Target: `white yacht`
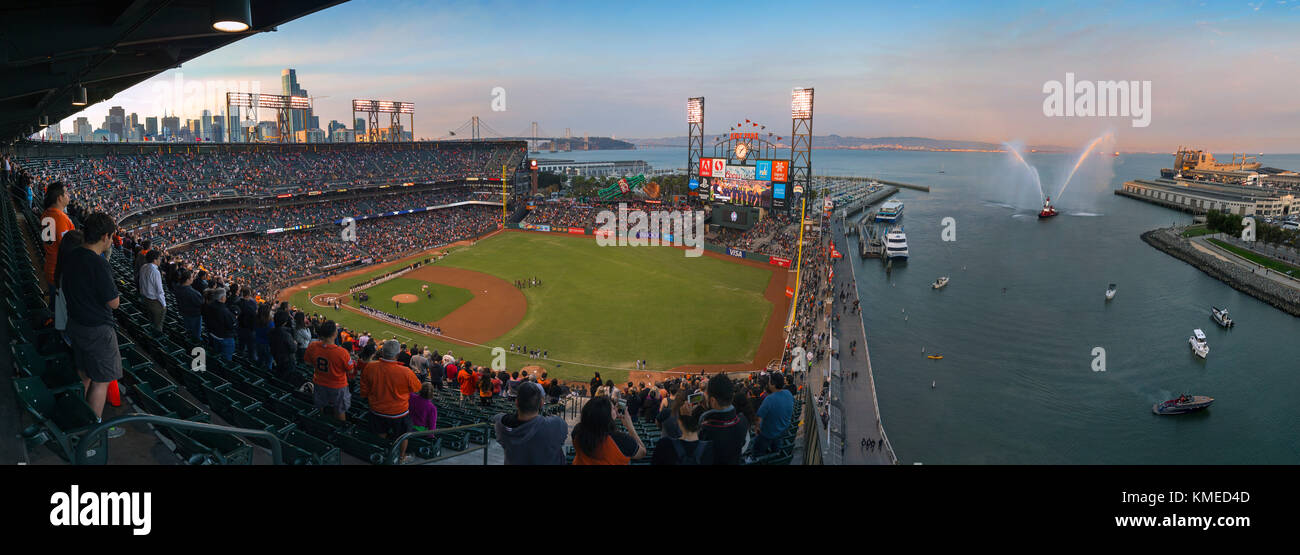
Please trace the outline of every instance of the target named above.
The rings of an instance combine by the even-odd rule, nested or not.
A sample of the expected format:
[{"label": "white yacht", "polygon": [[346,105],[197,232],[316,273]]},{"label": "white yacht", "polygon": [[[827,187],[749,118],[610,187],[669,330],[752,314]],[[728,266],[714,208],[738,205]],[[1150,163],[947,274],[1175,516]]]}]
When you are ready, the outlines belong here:
[{"label": "white yacht", "polygon": [[949,282],[949,276],[942,276],[938,278],[931,284],[933,289],[939,289],[945,287]]},{"label": "white yacht", "polygon": [[1233,320],[1229,317],[1227,308],[1221,309],[1212,306],[1212,318],[1221,326],[1227,328],[1232,327],[1234,324]]},{"label": "white yacht", "polygon": [[1116,293],[1116,284],[1110,283],[1105,293],[1105,297],[1108,301],[1113,299]]},{"label": "white yacht", "polygon": [[1193,352],[1198,356],[1204,359],[1207,357],[1210,349],[1204,333],[1201,329],[1193,329],[1193,335],[1189,339],[1189,344]]},{"label": "white yacht", "polygon": [[888,200],[882,204],[876,214],[876,221],[881,222],[893,222],[902,216],[904,206],[901,201],[893,200]]},{"label": "white yacht", "polygon": [[887,259],[907,259],[909,255],[905,234],[901,226],[895,228],[885,235],[885,255]]}]

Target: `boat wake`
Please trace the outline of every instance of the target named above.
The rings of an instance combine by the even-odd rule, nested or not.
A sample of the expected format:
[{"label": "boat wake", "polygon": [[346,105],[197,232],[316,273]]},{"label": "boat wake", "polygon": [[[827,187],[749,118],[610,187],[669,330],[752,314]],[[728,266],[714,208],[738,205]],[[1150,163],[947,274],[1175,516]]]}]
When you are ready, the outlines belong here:
[{"label": "boat wake", "polygon": [[1006,208],[1009,209],[1017,209],[1017,207],[1010,204],[986,200],[983,204],[986,206]]},{"label": "boat wake", "polygon": [[1076,212],[1074,213],[1068,213],[1067,215],[1073,216],[1088,217],[1099,217],[1104,216],[1104,214],[1084,212]]}]

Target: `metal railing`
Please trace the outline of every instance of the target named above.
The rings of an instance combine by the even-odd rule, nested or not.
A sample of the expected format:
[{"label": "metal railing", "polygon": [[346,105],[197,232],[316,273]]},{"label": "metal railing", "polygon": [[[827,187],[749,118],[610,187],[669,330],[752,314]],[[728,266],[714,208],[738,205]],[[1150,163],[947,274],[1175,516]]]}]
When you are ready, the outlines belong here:
[{"label": "metal railing", "polygon": [[431,464],[452,458],[461,456],[481,450],[483,454],[483,464],[488,465],[489,448],[491,443],[490,438],[490,422],[481,422],[474,424],[463,425],[450,428],[408,432],[398,437],[388,449],[386,461],[397,461],[397,465],[401,465],[399,454],[402,444],[413,438],[427,437],[470,429],[482,429],[486,442],[482,445],[466,449],[453,454],[446,454],[417,463],[421,465]]},{"label": "metal railing", "polygon": [[132,413],[103,422],[86,432],[78,442],[74,454],[74,465],[91,464],[103,465],[107,463],[107,443],[97,450],[83,447],[99,445],[98,438],[111,427],[133,422],[142,422],[174,428],[208,432],[227,433],[243,436],[249,436],[269,440],[273,465],[284,465],[281,439],[270,432],[263,430],[240,428],[204,423],[146,414]]}]

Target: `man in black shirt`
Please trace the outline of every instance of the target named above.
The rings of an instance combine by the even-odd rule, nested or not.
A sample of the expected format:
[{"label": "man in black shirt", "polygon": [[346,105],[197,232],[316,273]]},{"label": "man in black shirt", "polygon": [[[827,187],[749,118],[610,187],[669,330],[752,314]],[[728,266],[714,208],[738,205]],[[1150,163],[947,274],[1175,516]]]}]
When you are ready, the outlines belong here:
[{"label": "man in black shirt", "polygon": [[[60,260],[68,315],[67,334],[72,344],[76,366],[86,395],[86,401],[101,421],[109,385],[122,377],[121,356],[119,352],[113,310],[119,306],[120,299],[109,264],[101,255],[110,250],[116,225],[106,213],[93,213],[83,223],[84,241],[82,246],[73,250],[67,260]],[[110,438],[119,437],[125,433],[124,429],[113,427],[107,432]]]},{"label": "man in black shirt", "polygon": [[207,302],[203,308],[203,315],[204,325],[212,336],[215,344],[213,346],[219,350],[221,358],[229,362],[233,355],[235,347],[235,317],[226,306],[226,290],[218,288],[209,290]]},{"label": "man in black shirt", "polygon": [[734,387],[730,379],[724,374],[718,374],[711,377],[706,384],[704,405],[710,409],[700,416],[700,439],[713,442],[714,450],[714,464],[725,465],[741,464],[741,452],[746,442],[749,425],[747,418],[737,412],[732,404],[734,396]]},{"label": "man in black shirt", "polygon": [[176,299],[176,304],[186,331],[197,341],[201,341],[203,299],[202,294],[193,288],[194,276],[190,271],[184,268],[178,268],[177,273],[178,284],[172,289]]}]

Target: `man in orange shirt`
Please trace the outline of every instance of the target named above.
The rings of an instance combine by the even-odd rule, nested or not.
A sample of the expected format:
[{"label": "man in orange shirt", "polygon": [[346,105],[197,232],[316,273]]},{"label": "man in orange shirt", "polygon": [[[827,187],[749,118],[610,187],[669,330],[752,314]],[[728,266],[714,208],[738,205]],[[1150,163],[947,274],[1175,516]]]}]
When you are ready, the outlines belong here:
[{"label": "man in orange shirt", "polygon": [[75,228],[64,210],[70,202],[70,194],[63,182],[55,182],[47,185],[44,197],[44,210],[41,220],[41,229],[39,235],[43,243],[44,257],[44,275],[48,290],[52,290],[59,248],[64,234]]},{"label": "man in orange shirt", "polygon": [[315,407],[321,409],[323,414],[331,415],[341,421],[346,421],[346,412],[350,408],[351,394],[348,387],[348,379],[356,374],[350,353],[343,348],[334,344],[337,327],[333,321],[327,320],[317,330],[319,339],[309,344],[304,355],[304,361],[313,367],[313,391]]},{"label": "man in orange shirt", "polygon": [[[369,401],[370,409],[367,419],[369,429],[381,437],[398,437],[412,430],[409,412],[411,394],[420,391],[421,383],[410,368],[396,361],[401,349],[401,343],[393,338],[384,342],[379,351],[379,360],[370,363],[363,369],[360,381],[360,394]],[[407,441],[403,441],[400,448],[400,462],[406,462]]]}]

